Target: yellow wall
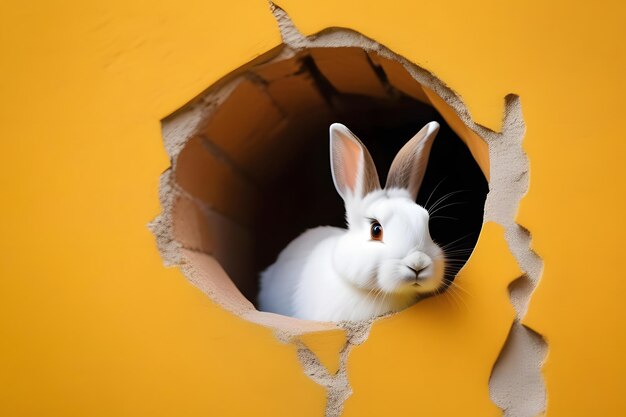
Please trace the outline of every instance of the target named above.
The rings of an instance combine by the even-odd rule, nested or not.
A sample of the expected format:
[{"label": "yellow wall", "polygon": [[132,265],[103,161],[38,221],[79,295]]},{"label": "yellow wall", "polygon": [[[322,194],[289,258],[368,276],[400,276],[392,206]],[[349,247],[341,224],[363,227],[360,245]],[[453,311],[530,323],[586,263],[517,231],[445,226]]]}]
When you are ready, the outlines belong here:
[{"label": "yellow wall", "polygon": [[[158,214],[158,175],[169,166],[162,144],[159,121],[224,75],[280,43],[279,31],[264,0],[229,2],[107,2],[100,5],[4,2],[0,7],[0,120],[3,156],[0,172],[4,201],[0,208],[0,414],[9,416],[160,415],[323,415],[325,391],[302,374],[294,346],[279,343],[268,329],[245,322],[220,309],[187,282],[178,270],[164,268],[146,224]],[[524,144],[531,163],[531,187],[520,209],[519,222],[532,232],[534,248],[544,261],[544,273],[525,322],[547,338],[549,354],[545,368],[549,416],[624,415],[626,362],[621,355],[626,349],[621,264],[626,203],[623,197],[625,139],[621,125],[626,67],[626,14],[621,4],[484,1],[464,2],[351,2],[321,1],[304,3],[288,0],[281,4],[306,35],[330,26],[348,27],[365,34],[437,75],[462,97],[477,122],[497,131],[501,125],[504,95],[512,92],[520,95],[527,129]],[[345,404],[346,416],[392,411],[397,415],[460,415],[455,403],[430,397],[424,401],[411,389],[414,377],[423,391],[441,394],[446,380],[458,378],[462,358],[482,364],[462,372],[473,393],[458,393],[467,410],[481,410],[481,415],[498,413],[487,397],[487,378],[512,317],[504,289],[516,272],[503,253],[501,270],[490,272],[493,265],[473,259],[465,279],[495,272],[494,286],[478,287],[480,294],[470,298],[480,310],[466,319],[484,329],[491,307],[499,311],[493,333],[467,335],[485,342],[465,351],[450,346],[464,339],[443,338],[452,355],[468,355],[450,363],[413,357],[416,352],[433,352],[416,334],[403,334],[417,319],[424,329],[433,324],[416,313],[431,308],[426,304],[374,325],[369,341],[353,350],[348,366],[354,394]],[[479,246],[499,254],[504,245],[497,225],[487,225]],[[378,369],[376,358],[393,358],[393,368]],[[493,304],[478,302],[493,290]]]},{"label": "yellow wall", "polygon": [[[3,3],[0,9],[2,173],[0,292],[0,416],[55,416],[292,415],[296,405],[303,407],[299,414],[322,415],[326,392],[302,373],[293,346],[279,344],[269,330],[243,321],[221,310],[182,277],[177,269],[165,269],[147,225],[159,212],[158,177],[169,166],[161,140],[160,120],[224,74],[281,42],[274,21],[263,1],[234,2],[219,5],[202,2],[91,2],[77,2]],[[224,48],[223,33],[229,36],[228,48]]]}]

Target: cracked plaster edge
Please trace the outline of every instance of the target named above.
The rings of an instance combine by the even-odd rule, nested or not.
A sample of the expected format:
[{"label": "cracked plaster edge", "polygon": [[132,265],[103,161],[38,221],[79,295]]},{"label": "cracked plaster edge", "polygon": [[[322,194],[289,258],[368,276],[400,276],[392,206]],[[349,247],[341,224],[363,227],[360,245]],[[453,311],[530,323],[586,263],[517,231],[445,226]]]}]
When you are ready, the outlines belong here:
[{"label": "cracked plaster edge", "polygon": [[325,417],[338,417],[342,414],[345,401],[351,396],[352,390],[349,384],[347,365],[350,352],[354,347],[359,345],[366,341],[372,324],[376,317],[369,320],[358,322],[342,322],[338,323],[339,327],[345,330],[348,336],[345,344],[339,354],[340,355],[339,368],[335,374],[331,374],[319,360],[315,354],[302,343],[298,341],[295,342],[297,350],[297,357],[303,368],[304,373],[312,380],[326,389],[327,395],[325,413]]},{"label": "cracked plaster edge", "polygon": [[178,155],[182,150],[189,139],[195,134],[202,122],[208,118],[230,95],[243,80],[243,77],[236,76],[232,77],[226,77],[210,87],[210,91],[206,91],[202,93],[190,103],[162,120],[162,133],[163,143],[167,154],[170,160],[170,170],[174,168]]},{"label": "cracked plaster edge", "polygon": [[530,232],[515,222],[518,208],[529,187],[529,161],[522,145],[525,129],[519,96],[510,95],[505,98],[505,115],[502,134],[482,136],[488,140],[492,173],[497,172],[498,176],[492,176],[492,183],[485,205],[486,219],[499,223],[504,227],[507,244],[524,275],[509,285],[510,300],[515,310],[516,317],[504,346],[493,368],[489,383],[490,397],[503,411],[506,417],[530,417],[539,415],[545,411],[547,398],[546,389],[542,373],[542,366],[548,351],[547,343],[541,335],[521,324],[533,292],[539,282],[543,268],[543,261],[532,249]]},{"label": "cracked plaster edge", "polygon": [[174,267],[182,264],[182,256],[181,254],[182,244],[174,239],[172,216],[173,206],[175,198],[175,194],[171,179],[172,168],[171,167],[162,173],[159,179],[159,196],[161,211],[148,225],[149,229],[156,238],[157,248],[166,267]]},{"label": "cracked plaster edge", "polygon": [[[284,343],[291,343],[297,341],[299,336],[305,332],[328,331],[342,328],[335,323],[317,322],[306,322],[298,319],[286,318],[286,322],[282,323],[282,328],[268,323],[268,317],[254,308],[251,303],[235,304],[223,301],[212,286],[208,285],[199,278],[199,274],[190,260],[185,256],[184,251],[197,252],[197,251],[186,247],[174,238],[173,223],[172,219],[174,204],[179,197],[194,199],[178,186],[173,179],[173,163],[172,166],[162,173],[159,180],[159,195],[161,211],[148,225],[148,229],[152,232],[156,239],[157,247],[161,257],[166,267],[178,267],[188,281],[221,307],[240,318],[267,328],[272,331],[275,338]],[[309,326],[297,328],[304,322]],[[211,209],[207,206],[202,206],[203,210]]]},{"label": "cracked plaster edge", "polygon": [[[283,43],[295,50],[317,47],[359,47],[370,52],[375,52],[384,57],[400,62],[415,80],[434,91],[452,108],[463,123],[487,142],[489,149],[491,179],[489,185],[490,189],[485,206],[484,222],[492,221],[501,225],[505,231],[505,239],[510,250],[524,274],[509,286],[510,301],[515,311],[515,319],[499,356],[494,365],[489,384],[490,398],[504,413],[505,417],[526,417],[541,414],[546,407],[546,393],[541,368],[548,349],[542,336],[521,324],[520,320],[525,316],[531,295],[540,279],[543,266],[542,260],[531,248],[531,237],[529,232],[515,222],[519,202],[527,192],[529,184],[529,162],[522,146],[525,129],[519,96],[511,94],[505,97],[505,114],[501,132],[495,132],[474,122],[459,96],[450,88],[432,74],[391,51],[373,40],[351,30],[329,30],[307,37],[301,34],[285,11],[270,1],[270,9],[277,22]],[[307,374],[315,381],[328,389],[327,416],[339,415],[343,404],[337,406],[336,401],[341,398],[347,399],[352,393],[348,382],[339,386],[318,378],[320,363],[311,359],[312,352],[304,347],[298,347],[298,356]],[[348,341],[340,356],[340,369],[346,370],[352,335],[347,327]],[[366,338],[374,320],[367,322]],[[521,372],[522,381],[518,380]]]}]

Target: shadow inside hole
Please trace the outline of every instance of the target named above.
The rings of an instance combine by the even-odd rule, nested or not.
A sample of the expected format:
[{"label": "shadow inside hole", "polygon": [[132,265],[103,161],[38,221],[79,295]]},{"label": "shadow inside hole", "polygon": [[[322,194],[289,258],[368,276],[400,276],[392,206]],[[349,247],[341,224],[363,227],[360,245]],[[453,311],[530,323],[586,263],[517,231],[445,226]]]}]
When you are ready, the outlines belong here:
[{"label": "shadow inside hole", "polygon": [[[335,112],[302,129],[297,138],[291,137],[282,140],[298,140],[302,145],[292,154],[278,178],[263,188],[263,202],[259,208],[253,232],[256,244],[255,253],[255,270],[259,272],[274,262],[281,250],[292,240],[307,229],[323,225],[345,227],[343,202],[335,190],[330,171],[328,127],[333,122],[343,123],[359,137],[368,148],[377,167],[381,183],[385,184],[388,170],[394,157],[404,144],[427,123],[435,119],[441,126],[433,145],[425,177],[416,201],[431,211],[430,232],[433,239],[444,248],[448,260],[446,274],[451,281],[470,256],[481,230],[488,184],[481,170],[467,147],[433,107],[401,94],[394,100],[352,95],[337,95],[332,98]],[[257,289],[252,293],[245,294],[250,300],[255,300]]]}]

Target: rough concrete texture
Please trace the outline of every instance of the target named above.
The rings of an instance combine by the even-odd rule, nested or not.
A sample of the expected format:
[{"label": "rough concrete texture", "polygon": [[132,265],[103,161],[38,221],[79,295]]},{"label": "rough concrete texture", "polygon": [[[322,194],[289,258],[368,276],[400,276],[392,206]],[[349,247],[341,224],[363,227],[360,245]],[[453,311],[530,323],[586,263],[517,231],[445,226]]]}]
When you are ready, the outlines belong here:
[{"label": "rough concrete texture", "polygon": [[[489,149],[489,169],[490,189],[485,208],[485,221],[493,221],[504,227],[507,244],[525,275],[509,285],[510,299],[517,315],[508,338],[494,367],[489,386],[491,398],[503,411],[505,416],[522,417],[537,415],[545,409],[546,395],[540,369],[547,350],[544,340],[538,335],[520,324],[526,310],[530,296],[538,281],[542,270],[542,261],[530,248],[530,233],[515,223],[517,208],[528,187],[528,161],[522,149],[522,140],[525,130],[519,97],[511,95],[505,98],[505,117],[501,133],[494,132],[473,122],[460,97],[434,76],[372,40],[352,31],[340,29],[330,29],[314,36],[304,37],[281,8],[271,3],[270,8],[278,24],[284,45],[262,60],[266,63],[280,63],[310,48],[327,48],[348,47],[357,48],[400,63],[415,81],[435,93],[450,107],[468,128],[486,141]],[[160,190],[162,213],[151,225],[163,257],[168,265],[178,265],[189,279],[205,293],[229,311],[251,321],[273,328],[281,342],[296,344],[298,358],[306,375],[327,390],[326,416],[341,416],[344,402],[351,394],[347,371],[347,363],[351,349],[366,340],[373,321],[354,323],[313,323],[259,312],[240,294],[216,261],[205,253],[197,253],[174,238],[172,215],[177,199],[181,196],[192,199],[176,182],[172,174],[178,156],[190,139],[210,115],[214,114],[242,81],[265,85],[274,74],[259,72],[245,77],[230,76],[164,122],[163,131],[165,146],[174,166],[162,175]],[[298,340],[297,336],[305,332],[342,329],[346,334],[346,342],[339,354],[339,366],[336,373],[330,373],[313,351]],[[215,273],[223,280],[217,283],[198,267],[196,257],[202,258],[202,262],[218,269]],[[229,156],[212,149],[206,149],[221,160],[231,163]],[[207,212],[214,209],[211,204],[195,199],[195,203]]]}]

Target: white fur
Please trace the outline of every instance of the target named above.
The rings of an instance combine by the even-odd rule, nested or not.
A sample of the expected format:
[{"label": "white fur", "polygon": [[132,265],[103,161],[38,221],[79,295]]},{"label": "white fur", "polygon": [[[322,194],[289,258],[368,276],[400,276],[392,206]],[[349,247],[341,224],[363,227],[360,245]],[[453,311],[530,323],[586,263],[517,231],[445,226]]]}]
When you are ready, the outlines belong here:
[{"label": "white fur", "polygon": [[[382,190],[366,191],[361,197],[355,192],[346,192],[346,185],[336,183],[337,188],[342,187],[348,225],[348,230],[329,226],[310,229],[291,242],[280,254],[276,262],[261,273],[261,289],[258,299],[261,310],[304,319],[324,321],[350,321],[363,320],[387,313],[401,310],[415,303],[420,295],[431,293],[442,287],[444,272],[444,259],[442,250],[431,239],[428,228],[428,212],[414,202],[415,198],[406,189],[394,188]],[[372,240],[370,235],[371,219],[376,219],[383,227],[382,241]],[[354,174],[362,181],[363,167],[359,167]],[[410,268],[420,271],[417,276]]]}]

